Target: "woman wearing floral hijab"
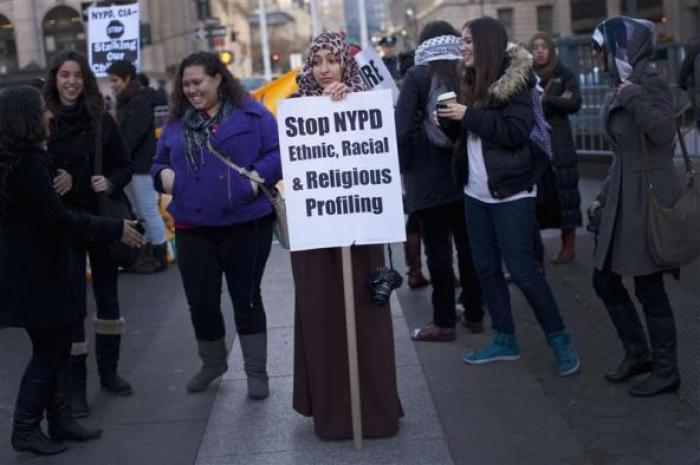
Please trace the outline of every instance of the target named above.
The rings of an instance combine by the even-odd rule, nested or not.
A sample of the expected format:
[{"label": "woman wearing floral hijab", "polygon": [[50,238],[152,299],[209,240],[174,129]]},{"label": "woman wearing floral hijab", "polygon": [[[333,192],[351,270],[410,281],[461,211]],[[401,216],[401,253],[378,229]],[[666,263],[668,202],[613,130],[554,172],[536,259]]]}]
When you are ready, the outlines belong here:
[{"label": "woman wearing floral hijab", "polygon": [[[343,439],[352,437],[352,430],[346,338],[341,251],[340,247],[292,252],[291,257],[295,288],[295,350],[293,407],[298,413],[313,417],[316,435],[325,439]],[[383,248],[379,245],[352,247],[352,256],[357,327],[359,374],[362,396],[363,434],[367,437],[391,436],[398,432],[399,424],[398,420],[403,414],[397,390],[391,315],[388,309],[373,306],[367,282],[371,272],[384,264]],[[324,32],[313,40],[303,68],[297,78],[299,88],[298,97],[327,95],[336,101],[344,98],[347,93],[364,90],[358,66],[350,54],[349,47],[340,34]]]},{"label": "woman wearing floral hijab", "polygon": [[[612,147],[614,156],[609,175],[600,193],[588,211],[602,210],[595,257],[594,286],[597,294],[605,304],[625,351],[625,356],[618,368],[605,374],[607,381],[620,383],[640,374],[651,372],[645,379],[631,388],[630,393],[636,396],[648,396],[679,390],[680,380],[676,357],[676,332],[673,313],[664,285],[663,276],[668,270],[655,263],[649,250],[646,234],[649,182],[653,183],[655,199],[664,207],[672,205],[678,194],[678,184],[673,163],[673,144],[675,135],[673,102],[668,83],[658,75],[650,61],[655,49],[655,26],[648,21],[619,16],[606,20],[597,27],[593,36],[593,48],[603,60],[613,85],[603,107],[604,128]],[[622,276],[633,276],[635,292],[645,314],[651,349],[634,305],[622,282]],[[645,156],[644,144],[649,156]]]}]

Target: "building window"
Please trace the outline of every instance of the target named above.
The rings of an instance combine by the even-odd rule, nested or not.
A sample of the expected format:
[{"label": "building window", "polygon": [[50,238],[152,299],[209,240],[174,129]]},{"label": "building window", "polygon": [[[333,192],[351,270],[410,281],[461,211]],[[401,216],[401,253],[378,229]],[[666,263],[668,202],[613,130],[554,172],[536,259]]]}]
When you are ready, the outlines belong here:
[{"label": "building window", "polygon": [[18,67],[16,49],[14,25],[4,16],[0,14],[0,75],[9,73],[17,70]]},{"label": "building window", "polygon": [[43,31],[47,65],[50,66],[56,56],[65,51],[74,50],[86,54],[86,40],[84,28],[80,14],[75,10],[69,7],[63,6],[58,6],[49,11],[45,17],[43,23]]},{"label": "building window", "polygon": [[571,11],[572,29],[574,33],[585,34],[592,32],[597,25],[607,17],[607,7],[606,0],[571,0]]},{"label": "building window", "polygon": [[537,25],[538,31],[550,34],[554,33],[553,20],[553,6],[549,5],[544,5],[542,6],[537,6]]},{"label": "building window", "polygon": [[515,27],[514,20],[514,8],[502,8],[497,10],[497,19],[501,22],[505,29],[507,33],[510,40],[513,40]]}]

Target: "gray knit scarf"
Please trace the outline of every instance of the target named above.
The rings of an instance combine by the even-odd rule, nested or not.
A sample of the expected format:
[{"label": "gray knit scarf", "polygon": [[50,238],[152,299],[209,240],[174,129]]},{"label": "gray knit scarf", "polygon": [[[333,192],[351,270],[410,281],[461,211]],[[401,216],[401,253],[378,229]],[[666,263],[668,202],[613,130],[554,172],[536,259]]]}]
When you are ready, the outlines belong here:
[{"label": "gray knit scarf", "polygon": [[189,166],[194,172],[198,172],[202,164],[202,149],[205,147],[207,138],[214,129],[228,119],[235,112],[235,107],[230,102],[224,101],[217,113],[214,117],[207,117],[207,115],[195,109],[191,106],[187,109],[182,119],[184,129],[183,134],[186,149],[187,161]]}]

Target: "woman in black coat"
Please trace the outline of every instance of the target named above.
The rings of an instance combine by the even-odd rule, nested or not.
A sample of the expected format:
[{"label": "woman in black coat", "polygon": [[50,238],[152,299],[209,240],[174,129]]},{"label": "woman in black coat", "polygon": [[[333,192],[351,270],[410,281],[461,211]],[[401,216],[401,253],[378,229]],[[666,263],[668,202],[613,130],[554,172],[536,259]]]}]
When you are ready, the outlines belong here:
[{"label": "woman in black coat", "polygon": [[575,230],[582,225],[581,200],[578,184],[577,156],[569,116],[579,111],[582,101],[577,77],[566,68],[558,58],[555,43],[549,36],[543,33],[536,33],[530,41],[530,47],[534,60],[534,68],[540,79],[540,84],[543,88],[542,105],[546,119],[551,126],[552,156],[552,163],[554,170],[560,210],[562,249],[550,259],[555,264],[569,263],[575,256]]},{"label": "woman in black coat", "polygon": [[[115,120],[104,111],[104,103],[94,76],[83,54],[71,51],[58,56],[50,70],[43,91],[45,102],[54,115],[51,137],[48,143],[48,150],[57,166],[71,179],[72,184],[63,197],[67,208],[84,213],[97,214],[98,193],[108,193],[114,196],[123,196],[123,188],[130,182],[133,169],[128,149]],[[109,256],[106,245],[77,239],[70,244],[71,273],[69,287],[74,319],[73,324],[72,370],[73,378],[71,400],[75,417],[84,417],[90,413],[86,398],[86,358],[88,353],[84,325],[87,308],[85,262],[89,253],[93,288],[97,308],[95,348],[101,387],[107,392],[126,396],[132,392],[130,384],[121,378],[117,372],[121,336],[125,323],[120,314],[118,299],[118,266]],[[96,142],[100,131],[104,173],[95,175]]]},{"label": "woman in black coat", "polygon": [[474,332],[482,332],[484,314],[480,290],[472,260],[463,207],[461,190],[453,181],[451,165],[452,142],[443,134],[444,144],[440,146],[428,136],[428,131],[440,131],[433,121],[432,110],[426,108],[436,92],[456,91],[459,84],[458,63],[461,58],[459,33],[446,21],[433,21],[423,28],[415,57],[416,65],[406,73],[396,109],[396,122],[401,170],[404,178],[407,211],[417,219],[425,247],[432,286],[433,320],[426,327],[413,330],[411,335],[414,340],[427,341],[455,341],[456,316],[452,243],[453,237],[457,249],[460,280],[465,311],[465,321]]},{"label": "woman in black coat", "polygon": [[[0,276],[0,327],[7,326],[25,328],[33,344],[33,356],[22,379],[13,418],[12,446],[19,451],[26,450],[44,455],[62,452],[67,448],[53,441],[95,439],[102,431],[85,429],[73,419],[67,396],[71,342],[71,313],[68,303],[68,237],[78,237],[87,240],[119,240],[130,245],[139,245],[142,239],[133,227],[118,220],[99,218],[65,209],[59,195],[65,189],[45,148],[51,114],[43,104],[39,91],[31,87],[23,86],[9,89],[0,94],[0,185]],[[40,425],[46,410],[51,440],[42,433]]]}]

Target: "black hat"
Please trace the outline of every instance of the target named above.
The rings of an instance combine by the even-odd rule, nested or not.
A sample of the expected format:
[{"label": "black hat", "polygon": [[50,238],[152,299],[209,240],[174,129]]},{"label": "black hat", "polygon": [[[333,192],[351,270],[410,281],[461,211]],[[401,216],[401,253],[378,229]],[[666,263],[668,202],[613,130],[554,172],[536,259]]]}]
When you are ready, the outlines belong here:
[{"label": "black hat", "polygon": [[391,35],[387,36],[384,36],[379,40],[378,45],[386,47],[392,47],[396,46],[396,42],[397,40],[395,36]]}]

